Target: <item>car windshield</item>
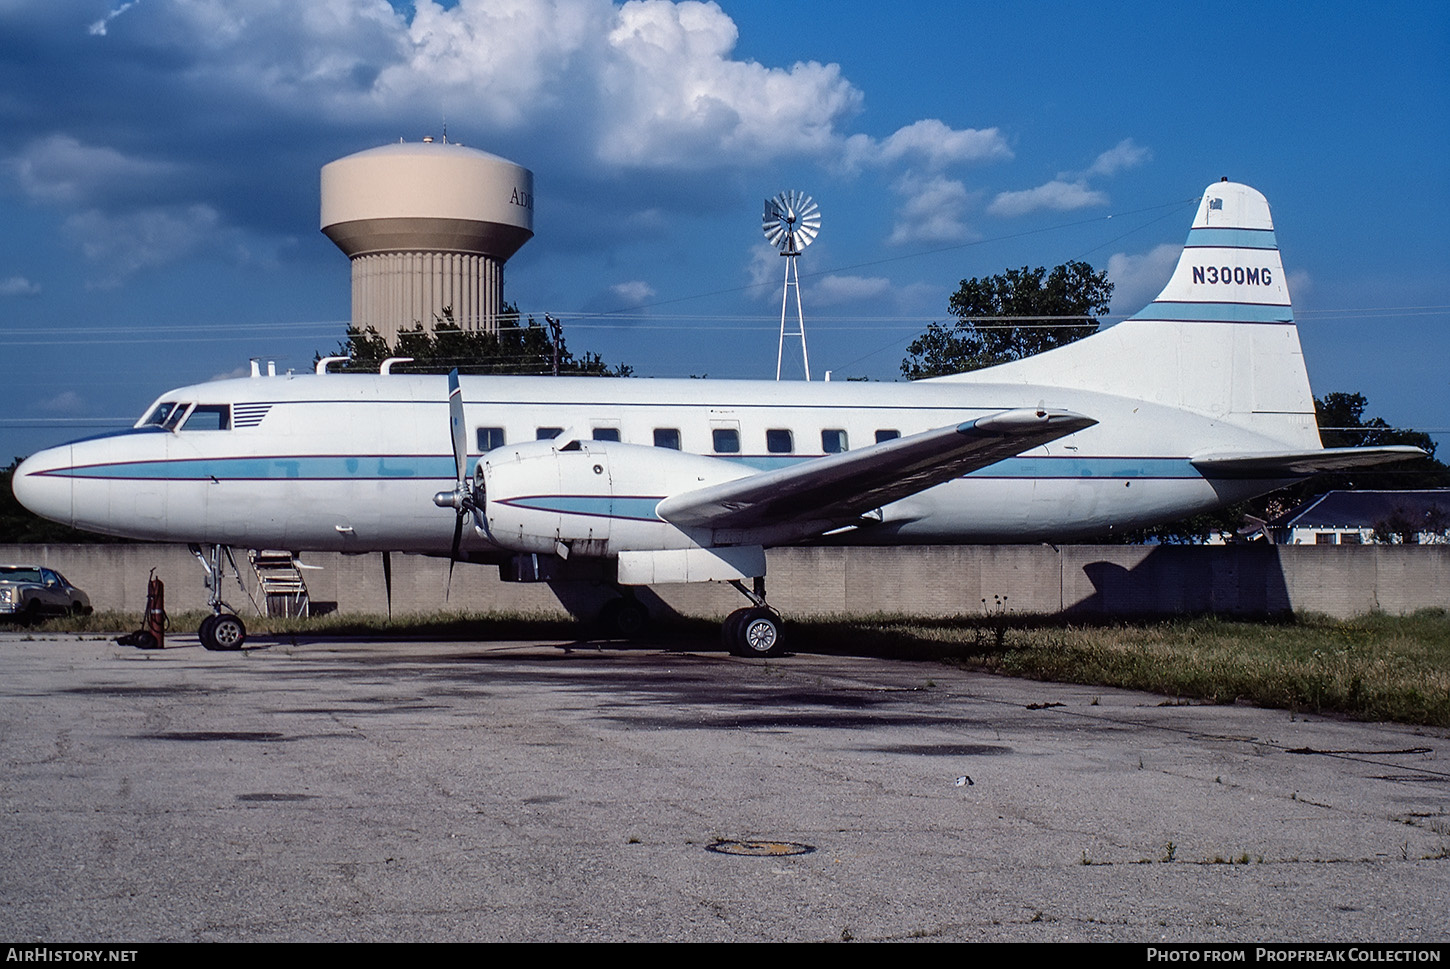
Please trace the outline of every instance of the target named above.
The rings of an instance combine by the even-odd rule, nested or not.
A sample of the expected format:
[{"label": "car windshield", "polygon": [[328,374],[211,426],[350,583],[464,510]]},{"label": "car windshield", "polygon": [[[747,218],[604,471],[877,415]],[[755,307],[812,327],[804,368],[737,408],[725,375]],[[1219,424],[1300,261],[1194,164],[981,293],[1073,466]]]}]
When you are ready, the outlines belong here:
[{"label": "car windshield", "polygon": [[41,576],[38,568],[27,567],[0,566],[0,581],[19,582],[41,582]]}]

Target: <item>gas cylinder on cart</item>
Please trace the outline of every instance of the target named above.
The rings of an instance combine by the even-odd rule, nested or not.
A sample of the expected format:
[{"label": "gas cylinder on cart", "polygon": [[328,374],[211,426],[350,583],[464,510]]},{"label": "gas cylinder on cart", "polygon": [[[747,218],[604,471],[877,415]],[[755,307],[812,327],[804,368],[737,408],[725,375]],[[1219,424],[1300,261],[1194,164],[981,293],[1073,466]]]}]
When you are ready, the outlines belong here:
[{"label": "gas cylinder on cart", "polygon": [[144,621],[144,629],[151,636],[154,643],[150,648],[163,648],[167,619],[164,607],[164,583],[156,576],[153,571],[148,582],[147,599]]}]

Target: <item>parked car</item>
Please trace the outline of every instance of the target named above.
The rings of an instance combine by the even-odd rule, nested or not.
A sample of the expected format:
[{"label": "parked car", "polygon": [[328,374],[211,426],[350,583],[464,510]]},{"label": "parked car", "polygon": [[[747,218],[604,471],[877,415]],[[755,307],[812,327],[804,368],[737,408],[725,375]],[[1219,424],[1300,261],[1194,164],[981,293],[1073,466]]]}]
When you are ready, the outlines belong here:
[{"label": "parked car", "polygon": [[72,585],[57,571],[44,567],[24,565],[0,565],[0,618],[16,618],[30,623],[48,616],[72,613],[87,614],[91,611],[90,600],[86,593]]}]

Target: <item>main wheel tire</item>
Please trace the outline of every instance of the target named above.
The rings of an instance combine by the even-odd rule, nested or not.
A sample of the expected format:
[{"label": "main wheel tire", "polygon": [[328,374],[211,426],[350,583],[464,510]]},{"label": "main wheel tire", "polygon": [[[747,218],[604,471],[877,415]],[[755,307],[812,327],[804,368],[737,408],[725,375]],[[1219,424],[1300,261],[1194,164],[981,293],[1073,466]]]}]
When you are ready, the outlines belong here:
[{"label": "main wheel tire", "polygon": [[606,603],[599,617],[599,626],[605,637],[629,640],[634,640],[643,636],[649,624],[649,614],[637,600],[622,597]]},{"label": "main wheel tire", "polygon": [[753,607],[744,607],[731,612],[723,621],[721,627],[721,642],[725,649],[731,653],[740,654],[740,626],[747,614],[751,612]]},{"label": "main wheel tire", "polygon": [[235,651],[241,649],[246,639],[246,632],[244,624],[237,616],[226,613],[209,617],[202,624],[199,634],[202,644],[207,650],[222,651]]},{"label": "main wheel tire", "polygon": [[746,615],[738,623],[736,641],[737,655],[762,658],[778,654],[782,641],[780,616],[772,610],[763,606],[747,610]]}]

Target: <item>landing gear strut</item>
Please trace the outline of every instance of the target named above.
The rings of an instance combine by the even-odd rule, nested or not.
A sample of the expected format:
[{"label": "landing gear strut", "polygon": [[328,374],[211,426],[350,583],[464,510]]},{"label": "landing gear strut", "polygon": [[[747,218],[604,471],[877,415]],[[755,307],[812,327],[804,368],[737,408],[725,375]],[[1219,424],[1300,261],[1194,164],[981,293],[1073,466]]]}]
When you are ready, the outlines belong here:
[{"label": "landing gear strut", "polygon": [[240,574],[230,548],[220,545],[209,545],[205,554],[200,545],[190,545],[190,551],[201,563],[206,574],[205,583],[208,590],[208,601],[213,613],[202,621],[197,634],[204,649],[215,651],[235,651],[241,649],[246,639],[245,623],[222,601],[220,589],[223,573],[223,554],[241,586]]},{"label": "landing gear strut", "polygon": [[751,601],[754,605],[731,612],[722,625],[722,642],[729,651],[736,655],[748,657],[767,657],[779,654],[782,642],[782,623],[780,615],[766,604],[764,576],[754,578],[754,590],[747,590],[739,580],[732,580],[731,584]]}]

